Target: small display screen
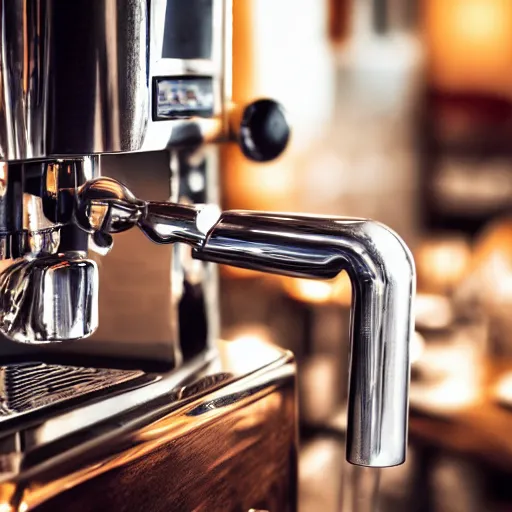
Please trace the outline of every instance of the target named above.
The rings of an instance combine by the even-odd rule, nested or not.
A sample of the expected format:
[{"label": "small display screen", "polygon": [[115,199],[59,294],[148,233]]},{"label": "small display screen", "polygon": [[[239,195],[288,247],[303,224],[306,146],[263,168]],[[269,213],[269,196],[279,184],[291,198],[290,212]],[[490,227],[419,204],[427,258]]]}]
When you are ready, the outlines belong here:
[{"label": "small display screen", "polygon": [[155,79],[155,97],[154,120],[164,120],[197,117],[212,117],[214,104],[213,89],[213,81],[211,77],[168,77]]}]

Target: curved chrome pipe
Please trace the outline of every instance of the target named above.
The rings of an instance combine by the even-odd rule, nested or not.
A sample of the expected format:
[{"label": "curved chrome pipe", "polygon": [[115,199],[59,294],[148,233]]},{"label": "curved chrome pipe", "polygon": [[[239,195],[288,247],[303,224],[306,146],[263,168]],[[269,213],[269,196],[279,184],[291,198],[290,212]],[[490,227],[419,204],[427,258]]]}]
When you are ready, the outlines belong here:
[{"label": "curved chrome pipe", "polygon": [[352,280],[353,298],[351,335],[352,347],[347,438],[347,460],[354,464],[373,467],[386,467],[404,463],[407,434],[409,370],[409,343],[412,331],[412,302],[415,291],[415,271],[412,256],[402,240],[391,230],[379,223],[363,219],[333,218],[239,211],[226,212],[219,217],[218,210],[166,203],[152,203],[138,200],[122,185],[108,178],[101,178],[87,183],[81,191],[77,218],[86,230],[111,233],[136,225],[153,241],[159,243],[185,242],[192,246],[194,256],[199,259],[285,275],[312,278],[332,278],[345,269]]},{"label": "curved chrome pipe", "polygon": [[382,224],[360,219],[310,217],[238,211],[225,213],[210,231],[202,247],[194,250],[195,256],[205,260],[291,276],[313,278],[332,278],[345,269],[351,278],[353,293],[351,336],[352,350],[348,410],[347,447],[347,460],[355,464],[374,467],[386,467],[403,463],[405,459],[407,432],[409,370],[409,342],[412,330],[411,305],[415,290],[415,273],[413,260],[407,248],[398,236]]}]

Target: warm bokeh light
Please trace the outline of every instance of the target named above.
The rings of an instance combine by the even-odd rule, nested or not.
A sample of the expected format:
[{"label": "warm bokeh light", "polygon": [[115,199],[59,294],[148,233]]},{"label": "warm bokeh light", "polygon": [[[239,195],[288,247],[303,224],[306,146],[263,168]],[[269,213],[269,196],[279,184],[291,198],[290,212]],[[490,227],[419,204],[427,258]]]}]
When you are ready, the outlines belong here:
[{"label": "warm bokeh light", "polygon": [[416,377],[411,384],[410,394],[411,406],[430,414],[450,414],[476,404],[483,396],[484,371],[481,344],[478,339],[478,335],[474,329],[469,328],[465,330],[458,330],[447,334],[443,337],[423,344],[421,356],[415,363]]},{"label": "warm bokeh light", "polygon": [[328,303],[336,303],[348,306],[351,304],[351,284],[349,276],[346,272],[342,272],[333,279],[324,281],[307,279],[289,278],[282,278],[281,282],[285,291],[293,298],[300,301],[317,304]]},{"label": "warm bokeh light", "polygon": [[225,344],[225,349],[221,352],[220,356],[227,368],[237,368],[237,371],[251,371],[265,365],[279,354],[272,342],[272,335],[263,325],[245,325],[237,328],[225,337],[230,342]]},{"label": "warm bokeh light", "polygon": [[446,293],[452,291],[454,287],[458,285],[466,275],[468,269],[471,261],[471,247],[468,241],[461,236],[449,236],[429,239],[425,240],[420,244],[415,252],[415,256],[418,278],[418,291],[437,293]]},{"label": "warm bokeh light", "polygon": [[227,278],[242,279],[251,279],[266,276],[260,272],[246,269],[240,267],[236,267],[227,265],[221,265],[221,274]]},{"label": "warm bokeh light", "polygon": [[334,357],[328,354],[317,354],[301,364],[300,395],[301,417],[309,424],[321,424],[330,418],[343,398],[340,394],[341,385],[340,382],[340,372],[339,365]]},{"label": "warm bokeh light", "polygon": [[322,473],[330,460],[336,455],[333,449],[333,442],[329,439],[320,439],[313,445],[306,445],[300,460],[300,470],[301,478],[304,478],[310,475],[318,478]]},{"label": "warm bokeh light", "polygon": [[415,381],[411,384],[410,395],[411,407],[433,414],[442,414],[453,413],[473,405],[482,398],[482,372],[481,361],[468,346],[442,346],[440,347],[424,347],[423,353],[415,366],[426,376],[426,380]]},{"label": "warm bokeh light", "polygon": [[454,321],[454,314],[452,305],[450,301],[447,297],[441,295],[418,293],[415,302],[415,319],[417,328],[432,329],[445,329]]},{"label": "warm bokeh light", "polygon": [[224,184],[224,191],[226,203],[229,208],[237,208],[260,210],[286,211],[292,209],[293,189],[295,181],[295,176],[293,167],[284,163],[279,159],[275,162],[265,164],[250,162],[243,157],[238,148],[233,147],[230,156],[231,160],[224,171],[228,177]]},{"label": "warm bokeh light", "polygon": [[458,291],[458,300],[474,318],[478,313],[488,320],[490,334],[488,344],[492,352],[509,356],[512,352],[512,318],[511,314],[512,302],[512,218],[499,219],[487,226],[476,241],[472,266],[465,281]]},{"label": "warm bokeh light", "polygon": [[507,405],[512,405],[512,372],[508,372],[499,379],[495,386],[494,391],[495,398],[499,401]]},{"label": "warm bokeh light", "polygon": [[5,502],[0,502],[0,512],[26,512],[30,509],[29,508],[28,504],[24,501],[22,501],[18,507],[15,507],[9,503]]},{"label": "warm bokeh light", "polygon": [[425,339],[419,332],[415,331],[411,339],[410,348],[410,360],[411,364],[414,364],[421,360],[421,358],[425,350]]},{"label": "warm bokeh light", "polygon": [[432,84],[445,90],[482,90],[510,96],[512,92],[512,11],[511,0],[424,0],[424,18],[425,36],[429,52],[430,79]]},{"label": "warm bokeh light", "polygon": [[504,218],[492,223],[481,233],[476,242],[471,273],[478,282],[478,290],[483,302],[488,305],[497,304],[512,304],[512,219]]},{"label": "warm bokeh light", "polygon": [[[281,0],[277,3],[273,0],[242,0],[233,3],[233,110],[239,110],[256,99],[266,97],[279,101],[285,109],[292,128],[292,134],[288,149],[275,161],[267,163],[254,163],[245,158],[235,144],[222,145],[222,199],[226,208],[284,211],[301,211],[301,205],[297,205],[296,192],[299,177],[295,157],[302,154],[315,137],[323,136],[322,130],[332,113],[333,69],[327,34],[328,4],[317,0]],[[346,2],[341,2],[338,11],[347,11]],[[309,97],[313,91],[317,91],[313,100]]]},{"label": "warm bokeh light", "polygon": [[477,386],[469,384],[464,380],[456,378],[449,378],[436,385],[424,387],[420,387],[412,386],[410,394],[411,403],[416,407],[434,414],[439,414],[456,412],[476,403],[480,395]]}]

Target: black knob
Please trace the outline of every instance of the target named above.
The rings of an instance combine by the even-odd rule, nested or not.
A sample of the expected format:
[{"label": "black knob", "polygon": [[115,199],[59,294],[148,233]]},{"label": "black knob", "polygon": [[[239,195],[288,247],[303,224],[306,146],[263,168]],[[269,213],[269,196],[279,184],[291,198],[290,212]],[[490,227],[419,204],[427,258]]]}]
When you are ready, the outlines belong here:
[{"label": "black knob", "polygon": [[248,105],[243,112],[240,130],[240,144],[242,151],[246,157],[252,160],[260,162],[266,162],[275,159],[283,152],[287,145],[290,137],[290,127],[287,121],[284,109],[280,104],[275,101],[268,99],[260,99]]}]

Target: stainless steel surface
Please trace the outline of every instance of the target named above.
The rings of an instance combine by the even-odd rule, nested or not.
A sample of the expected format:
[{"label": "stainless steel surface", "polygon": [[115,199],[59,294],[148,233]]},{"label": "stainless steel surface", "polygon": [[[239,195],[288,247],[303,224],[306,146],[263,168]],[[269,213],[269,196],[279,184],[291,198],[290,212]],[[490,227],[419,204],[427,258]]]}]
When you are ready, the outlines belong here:
[{"label": "stainless steel surface", "polygon": [[98,275],[96,263],[85,258],[88,246],[87,237],[80,229],[72,224],[75,208],[76,188],[86,180],[95,177],[97,170],[97,158],[84,157],[72,160],[17,162],[2,165],[0,196],[0,236],[3,242],[0,266],[0,334],[18,342],[35,344],[55,341],[74,340],[89,336],[96,330],[98,323]]},{"label": "stainless steel surface", "polygon": [[[376,222],[360,219],[313,217],[251,212],[225,212],[218,221],[216,215],[202,217],[204,210],[169,204],[140,203],[125,188],[111,179],[100,178],[84,185],[80,192],[78,218],[85,230],[103,229],[115,233],[119,209],[137,212],[123,217],[123,230],[127,227],[126,219],[138,226],[154,241],[161,243],[186,242],[192,245],[194,258],[287,275],[314,278],[332,278],[344,269],[350,275],[355,296],[351,332],[352,348],[349,407],[349,428],[346,457],[352,463],[376,467],[397,465],[404,461],[406,448],[409,374],[409,343],[412,332],[412,302],[415,291],[415,273],[413,260],[406,246],[394,232]],[[94,214],[100,205],[101,213],[100,222]],[[201,241],[200,232],[206,233]]]},{"label": "stainless steel surface", "polygon": [[0,117],[0,152],[4,160],[16,160],[43,157],[51,155],[83,155],[99,152],[136,150],[141,147],[148,121],[149,101],[147,38],[147,6],[145,0],[103,0],[92,2],[81,0],[70,2],[63,0],[16,0],[2,3],[1,48],[2,110],[5,114]]},{"label": "stainless steel surface", "polygon": [[96,264],[79,253],[64,253],[58,255],[19,260],[10,266],[0,274],[0,332],[13,341],[32,344],[56,342],[67,340],[74,340],[90,336],[98,327],[98,274]]},{"label": "stainless steel surface", "polygon": [[[60,229],[71,223],[74,214],[75,189],[86,181],[98,176],[99,168],[98,161],[100,157],[82,157],[77,159],[0,163],[0,260],[12,259],[52,254],[69,250],[70,239],[79,232],[76,228]],[[87,250],[87,243],[82,241],[81,246],[73,248]]]},{"label": "stainless steel surface", "polygon": [[251,269],[309,278],[332,278],[345,269],[351,278],[354,298],[352,308],[351,343],[352,349],[348,409],[347,460],[355,464],[374,467],[393,466],[404,462],[406,453],[409,374],[409,345],[413,328],[412,302],[415,294],[415,271],[413,259],[407,247],[395,233],[381,224],[363,219],[312,217],[244,212],[226,212],[210,231],[202,248],[195,250],[196,257],[219,263],[241,266]]},{"label": "stainless steel surface", "polygon": [[97,232],[109,234],[119,233],[137,225],[153,242],[163,244],[167,243],[184,242],[198,248],[202,247],[205,237],[210,229],[220,217],[220,209],[215,205],[191,205],[166,202],[147,202],[137,199],[126,186],[114,179],[105,177],[87,182],[80,188],[77,212],[77,220],[82,228],[93,233]]},{"label": "stainless steel surface", "polygon": [[[367,220],[219,211],[216,198],[218,149],[205,146],[205,142],[227,140],[236,130],[230,129],[231,0],[75,0],[0,1],[0,160],[0,252],[4,259],[0,276],[0,332],[9,340],[31,344],[73,340],[78,341],[39,349],[41,357],[91,357],[97,370],[105,362],[101,357],[128,358],[135,364],[147,359],[168,362],[169,374],[86,370],[83,364],[59,366],[33,363],[28,354],[23,365],[5,365],[2,374],[16,377],[4,389],[0,443],[0,509],[4,502],[13,510],[62,510],[73,504],[77,511],[132,508],[136,510],[295,510],[297,475],[295,368],[292,356],[270,347],[219,343],[219,353],[212,349],[218,325],[215,262],[302,277],[329,278],[346,269],[354,287],[351,372],[347,458],[355,464],[379,467],[400,464],[405,456],[412,300],[414,293],[414,263],[399,237],[383,226]],[[286,146],[290,130],[280,109],[279,138],[268,136],[272,118],[252,123],[254,116],[240,126],[246,154],[260,161],[277,156]],[[171,85],[200,77],[207,81],[202,93],[209,98],[208,113],[174,116],[175,109],[165,110]],[[179,19],[188,24],[196,7],[202,14],[182,40]],[[98,178],[97,154],[106,178]]]},{"label": "stainless steel surface", "polygon": [[[226,114],[230,96],[230,78],[231,42],[229,38],[231,18],[230,1],[213,0],[212,15],[200,29],[211,34],[212,48],[208,58],[168,58],[163,51],[167,2],[160,0],[99,0],[92,2],[88,0],[12,0],[1,3],[0,44],[0,159],[9,161],[115,152],[147,151],[161,149],[193,139],[197,142],[215,140],[227,134]],[[154,121],[151,114],[153,101],[153,78],[163,76],[209,76],[213,79],[214,101],[213,117],[207,119]],[[175,9],[186,9],[186,3],[174,1]]]},{"label": "stainless steel surface", "polygon": [[[107,230],[96,230],[91,237],[71,222],[75,211],[76,188],[99,172],[97,153],[102,155],[107,175],[127,174],[132,187],[149,180],[144,166],[126,173],[115,164],[109,169],[110,153],[133,153],[169,149],[172,162],[154,185],[156,199],[193,204],[217,201],[210,191],[216,188],[216,162],[210,156],[206,165],[187,164],[186,159],[197,160],[196,153],[216,153],[203,144],[229,138],[231,79],[231,0],[189,2],[156,0],[101,0],[97,2],[54,0],[0,2],[0,77],[2,88],[0,100],[0,161],[0,222],[0,257],[15,265],[12,270],[26,267],[18,258],[39,258],[49,254],[93,251],[104,255],[113,245]],[[176,249],[162,251],[149,262],[150,248],[139,249],[140,240],[128,233],[123,239],[123,250],[115,250],[115,264],[100,263],[101,278],[112,292],[100,295],[100,315],[106,318],[91,347],[106,353],[137,358],[149,352],[151,356],[179,363],[181,356],[177,348],[183,335],[193,339],[182,347],[193,354],[209,345],[216,336],[217,320],[215,313],[216,276],[212,266],[192,259],[190,250]],[[212,101],[211,116],[161,120],[157,118],[158,81],[194,79],[211,80]],[[28,300],[16,317],[28,322],[26,330],[22,325],[2,331],[9,339],[30,338],[17,332],[37,332],[35,343],[51,332],[52,341],[62,340],[68,329],[35,329]],[[121,208],[112,213],[115,225],[108,228],[120,233],[132,220]],[[103,216],[101,204],[88,213],[99,221]],[[70,300],[71,316],[81,315],[76,302]],[[184,182],[194,175],[197,183],[187,188]],[[177,20],[186,24],[196,19],[188,33]],[[6,314],[11,314],[16,306],[5,303]],[[93,173],[85,173],[88,162],[93,162]],[[127,267],[131,278],[118,277]],[[198,230],[198,240],[206,233]],[[155,203],[153,214],[160,215]],[[199,319],[194,325],[188,317]],[[144,342],[157,349],[150,351]],[[154,238],[166,235],[162,230]],[[197,188],[198,175],[202,184]]]},{"label": "stainless steel surface", "polygon": [[[295,380],[295,364],[290,354],[265,344],[257,346],[249,359],[246,344],[219,341],[218,350],[195,358],[181,368],[166,374],[135,374],[131,372],[97,372],[82,368],[45,367],[38,376],[35,366],[13,366],[8,370],[20,380],[26,375],[41,392],[39,401],[19,415],[3,417],[0,482],[1,500],[13,510],[62,510],[73,502],[77,511],[121,510],[129,505],[129,510],[175,511],[207,509],[229,511],[256,509],[294,512],[297,505],[297,446]],[[49,371],[67,373],[92,384],[80,395],[62,400],[61,391],[67,387],[45,387]],[[12,384],[3,393],[17,400],[26,390]],[[110,385],[101,392],[100,399],[94,396],[94,384],[111,378]],[[44,396],[48,405],[40,409]],[[59,409],[52,408],[59,398]]]},{"label": "stainless steel surface", "polygon": [[[98,255],[108,252],[112,240],[98,232],[92,237],[72,224],[76,187],[99,173],[98,165],[87,177],[77,162],[87,163],[101,153],[107,175],[120,176],[141,193],[164,201],[171,198],[176,202],[216,202],[216,149],[207,148],[203,142],[227,139],[231,89],[231,0],[213,0],[190,2],[159,0],[76,0],[16,0],[0,3],[0,81],[0,161],[0,212],[0,258],[7,260],[1,269],[10,265],[25,266],[18,259],[93,249]],[[207,348],[216,337],[218,320],[215,314],[216,274],[213,266],[194,260],[183,248],[161,250],[154,254],[146,247],[140,248],[141,237],[130,233],[120,239],[108,262],[103,262],[95,255],[104,284],[99,298],[102,327],[86,345],[62,349],[111,356],[157,359],[178,364],[181,359],[180,339],[188,338],[182,350],[187,357]],[[212,106],[209,118],[194,117],[159,120],[155,118],[158,79],[198,79],[211,80]],[[156,176],[135,168],[136,152],[144,152],[144,162],[152,161],[148,150],[170,150],[170,157],[162,152],[166,165],[152,185],[147,183]],[[188,190],[185,181],[198,172],[202,181],[201,190]],[[121,167],[109,153],[131,153]],[[29,309],[17,313],[17,319],[33,323]],[[199,55],[189,48],[197,38],[203,47]],[[196,169],[186,158],[196,161],[198,152],[206,155]],[[189,24],[195,18],[193,29],[185,32],[176,19]],[[72,297],[70,313],[80,314]],[[16,309],[14,304],[4,304],[7,314]],[[12,329],[3,332],[12,340],[15,333]],[[61,338],[54,328],[55,341]]]},{"label": "stainless steel surface", "polygon": [[[228,138],[228,116],[231,99],[231,73],[232,51],[231,33],[232,19],[232,0],[211,0],[211,27],[206,27],[198,24],[189,34],[199,37],[204,29],[211,31],[212,37],[211,53],[209,57],[203,58],[172,58],[166,57],[162,49],[165,30],[166,11],[168,0],[152,0],[150,18],[151,26],[149,48],[150,46],[150,77],[173,76],[207,76],[213,78],[213,92],[214,100],[213,117],[208,119],[195,118],[187,120],[157,121],[149,120],[142,151],[149,151],[187,144],[216,141]],[[171,8],[190,10],[197,6],[197,2],[183,2],[174,0]],[[202,8],[208,6],[209,2],[202,2]],[[152,96],[154,91],[150,90]]]},{"label": "stainless steel surface", "polygon": [[[137,230],[129,230],[115,235],[116,243],[106,258],[94,251],[89,251],[89,257],[97,262],[99,273],[99,327],[92,337],[70,343],[46,345],[43,349],[61,358],[98,357],[111,359],[107,364],[120,365],[178,366],[181,362],[209,348],[218,337],[219,329],[217,290],[217,266],[193,259],[190,248],[180,244],[173,246],[156,246]],[[178,201],[183,204],[217,202],[217,186],[218,148],[212,145],[170,153],[161,152],[115,155],[105,155],[101,157],[102,172],[127,183],[132,191],[142,197],[150,197],[157,202]],[[19,351],[17,348],[4,342],[2,350]]]},{"label": "stainless steel surface", "polygon": [[[72,222],[76,207],[76,189],[84,180],[92,178],[98,173],[97,157],[85,157],[78,160],[34,161],[4,165],[4,184],[9,190],[0,206],[0,219],[4,219],[5,259],[0,265],[4,277],[0,333],[10,340],[36,344],[48,341],[70,341],[94,334],[100,317],[100,327],[93,338],[84,343],[52,350],[114,357],[162,361],[177,365],[183,356],[189,357],[208,347],[218,335],[216,271],[215,266],[194,260],[183,247],[156,248],[137,232],[123,234],[117,241],[117,249],[105,260],[91,250],[98,252],[98,240],[91,241],[88,234]],[[213,146],[167,154],[102,155],[102,166],[105,172],[126,181],[140,194],[164,201],[170,199],[191,203],[217,200],[215,181],[218,149]],[[64,262],[66,255],[78,252],[86,254],[98,264],[102,285],[98,293],[97,264],[82,262],[74,271],[75,261]],[[53,269],[54,261],[43,256],[63,253],[58,274]],[[127,209],[116,211],[116,232],[121,231],[122,215]],[[3,339],[2,351],[12,352],[16,348],[8,347]],[[51,289],[67,294],[51,298]],[[194,183],[193,192],[187,184],[193,178],[201,184]],[[91,296],[88,302],[83,294],[89,288]],[[77,282],[77,270],[83,271],[81,280]],[[151,170],[141,171],[148,163]]]},{"label": "stainless steel surface", "polygon": [[[22,416],[28,416],[36,411],[40,411],[52,406],[121,384],[145,376],[144,372],[135,370],[131,371],[125,371],[116,369],[76,367],[38,362],[21,363],[5,365],[0,367],[0,423],[11,421]],[[146,375],[144,382],[149,381]]]}]

